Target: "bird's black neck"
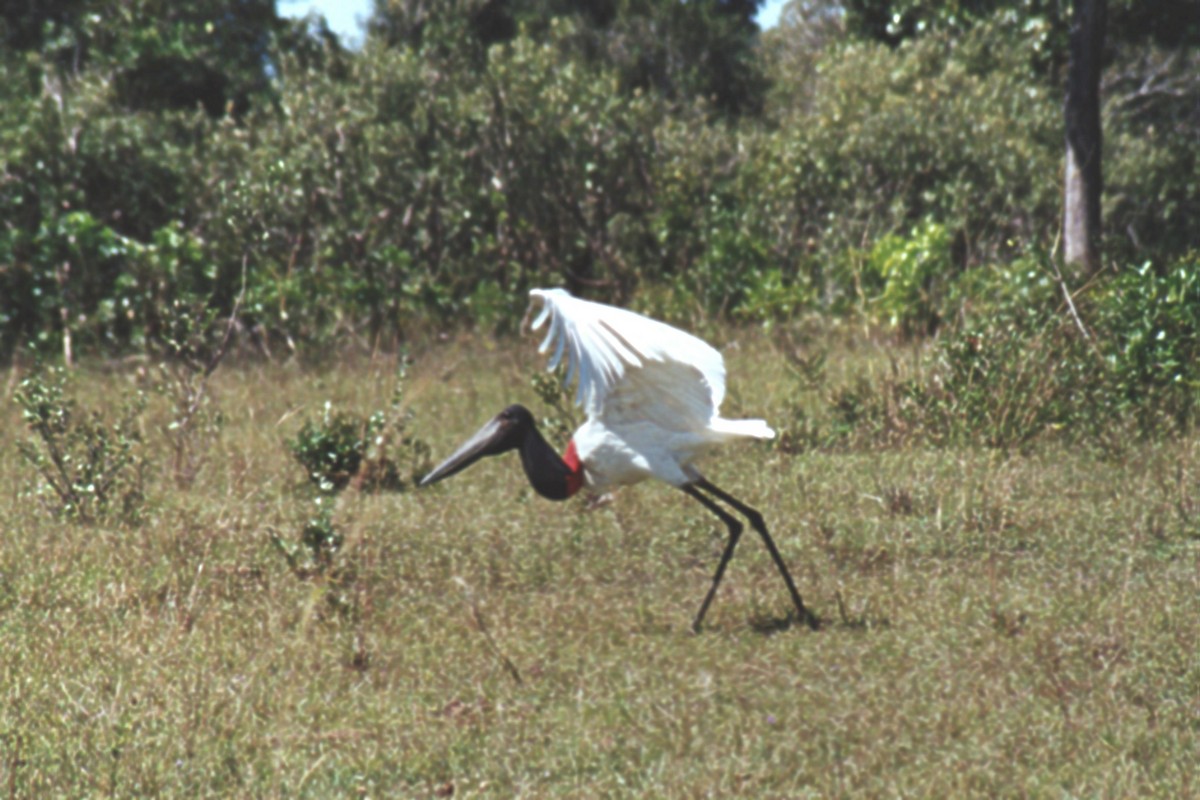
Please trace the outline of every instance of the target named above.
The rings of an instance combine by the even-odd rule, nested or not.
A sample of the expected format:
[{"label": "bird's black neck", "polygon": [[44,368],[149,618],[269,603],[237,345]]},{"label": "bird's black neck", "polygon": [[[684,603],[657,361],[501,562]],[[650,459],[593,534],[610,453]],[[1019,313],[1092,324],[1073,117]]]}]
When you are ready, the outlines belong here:
[{"label": "bird's black neck", "polygon": [[523,468],[532,486],[539,495],[550,500],[565,500],[577,491],[581,482],[574,471],[542,436],[534,424],[527,428],[519,449]]}]

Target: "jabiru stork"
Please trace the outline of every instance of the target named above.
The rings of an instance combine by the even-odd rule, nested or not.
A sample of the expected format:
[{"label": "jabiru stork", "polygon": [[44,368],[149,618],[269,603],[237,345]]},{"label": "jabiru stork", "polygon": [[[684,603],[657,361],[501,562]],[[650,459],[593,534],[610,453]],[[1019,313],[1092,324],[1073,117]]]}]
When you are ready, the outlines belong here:
[{"label": "jabiru stork", "polygon": [[718,414],[725,392],[725,367],[721,353],[702,340],[676,328],[631,311],[574,297],[562,289],[534,289],[529,294],[544,306],[532,326],[535,331],[549,320],[549,331],[538,352],[556,348],[548,366],[552,371],[567,357],[567,383],[577,382],[577,401],[588,417],[560,457],[539,432],[532,413],[522,405],[511,405],[495,416],[420,482],[424,487],[456,474],[482,458],[518,450],[525,473],[535,491],[548,500],[566,500],[585,486],[596,492],[654,477],[680,489],[717,516],[728,529],[729,537],[709,589],[691,627],[698,633],[744,528],[743,523],[718,501],[742,516],[761,537],[782,577],[801,620],[815,630],[819,619],[806,608],[760,513],[706,480],[693,462],[712,447],[742,438],[771,439],[776,434],[762,419],[728,420]]}]

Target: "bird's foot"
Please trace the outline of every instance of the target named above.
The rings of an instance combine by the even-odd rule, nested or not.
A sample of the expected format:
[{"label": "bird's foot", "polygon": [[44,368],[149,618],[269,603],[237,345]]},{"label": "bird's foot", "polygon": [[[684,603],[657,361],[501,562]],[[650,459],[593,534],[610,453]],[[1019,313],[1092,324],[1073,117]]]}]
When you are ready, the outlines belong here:
[{"label": "bird's foot", "polygon": [[593,511],[603,507],[609,504],[613,501],[613,495],[610,493],[605,493],[601,495],[592,494],[588,496],[585,507],[587,511]]}]

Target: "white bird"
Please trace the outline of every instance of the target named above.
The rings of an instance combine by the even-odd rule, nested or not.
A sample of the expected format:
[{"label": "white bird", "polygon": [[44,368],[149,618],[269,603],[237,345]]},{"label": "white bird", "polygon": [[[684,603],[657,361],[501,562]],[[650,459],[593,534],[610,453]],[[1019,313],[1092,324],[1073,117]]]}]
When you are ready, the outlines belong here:
[{"label": "white bird", "polygon": [[816,630],[820,621],[806,608],[759,512],[706,481],[693,462],[712,447],[740,438],[771,439],[776,434],[762,419],[728,420],[718,414],[725,391],[725,369],[722,354],[696,336],[634,312],[573,297],[563,289],[533,289],[530,296],[544,305],[532,328],[537,329],[549,321],[549,330],[539,352],[555,351],[548,368],[553,370],[567,357],[567,383],[577,382],[577,400],[588,416],[560,457],[540,434],[530,411],[516,404],[501,412],[423,479],[421,485],[429,485],[461,471],[483,457],[518,449],[529,482],[541,496],[562,501],[586,486],[597,492],[655,477],[685,491],[721,519],[730,536],[708,592],[692,625],[698,632],[742,532],[744,524],[716,501],[721,501],[741,515],[758,531],[784,580],[800,619]]}]

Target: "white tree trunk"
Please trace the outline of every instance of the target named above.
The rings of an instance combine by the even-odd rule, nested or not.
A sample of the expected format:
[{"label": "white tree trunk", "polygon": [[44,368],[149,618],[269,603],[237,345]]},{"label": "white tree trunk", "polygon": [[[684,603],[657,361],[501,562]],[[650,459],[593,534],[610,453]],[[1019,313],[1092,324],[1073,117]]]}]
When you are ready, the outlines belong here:
[{"label": "white tree trunk", "polygon": [[1066,127],[1066,153],[1063,226],[1064,260],[1086,274],[1094,273],[1100,266],[1102,168],[1101,153],[1102,139],[1099,92],[1106,12],[1106,0],[1075,0],[1070,41],[1070,62],[1066,99],[1064,107]]}]

